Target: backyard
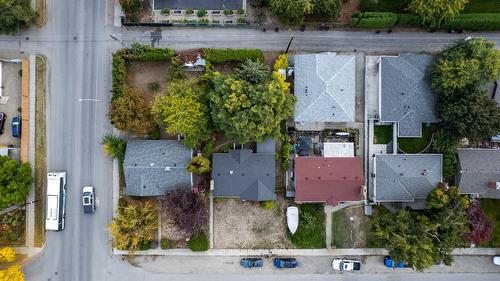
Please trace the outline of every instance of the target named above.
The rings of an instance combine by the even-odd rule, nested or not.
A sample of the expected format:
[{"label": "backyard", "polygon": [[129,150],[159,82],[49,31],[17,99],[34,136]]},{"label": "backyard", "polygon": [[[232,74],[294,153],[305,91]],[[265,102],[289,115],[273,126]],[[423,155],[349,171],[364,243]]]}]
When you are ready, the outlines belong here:
[{"label": "backyard", "polygon": [[392,139],[393,128],[392,125],[375,125],[374,128],[374,142],[377,144],[388,144]]},{"label": "backyard", "polygon": [[480,201],[481,207],[484,211],[488,217],[494,224],[492,239],[488,242],[480,246],[489,247],[500,248],[500,199],[481,199]]},{"label": "backyard", "polygon": [[428,148],[431,143],[433,135],[437,127],[433,125],[427,124],[422,124],[422,137],[418,138],[398,138],[398,149],[406,153],[418,153],[425,152]]},{"label": "backyard", "polygon": [[298,248],[313,249],[326,247],[325,242],[325,215],[323,207],[323,204],[299,204],[299,223],[297,231],[294,235],[289,234],[290,238],[294,245]]}]

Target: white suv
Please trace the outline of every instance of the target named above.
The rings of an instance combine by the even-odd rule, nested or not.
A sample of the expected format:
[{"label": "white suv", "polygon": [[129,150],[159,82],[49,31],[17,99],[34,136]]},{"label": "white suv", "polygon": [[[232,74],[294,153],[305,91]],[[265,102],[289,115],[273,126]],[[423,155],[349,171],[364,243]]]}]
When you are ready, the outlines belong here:
[{"label": "white suv", "polygon": [[341,272],[347,271],[351,271],[356,270],[356,271],[360,270],[361,265],[361,261],[342,259],[333,259],[332,264],[332,268]]},{"label": "white suv", "polygon": [[94,197],[95,191],[94,187],[90,186],[87,186],[83,187],[83,194],[82,198],[83,208],[85,214],[90,214],[94,212],[95,210],[95,202]]}]

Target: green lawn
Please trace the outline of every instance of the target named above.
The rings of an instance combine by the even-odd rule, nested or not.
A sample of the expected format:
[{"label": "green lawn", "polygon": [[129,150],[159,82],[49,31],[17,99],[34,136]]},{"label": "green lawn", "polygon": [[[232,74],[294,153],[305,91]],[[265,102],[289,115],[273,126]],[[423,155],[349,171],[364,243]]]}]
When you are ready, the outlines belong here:
[{"label": "green lawn", "polygon": [[360,0],[360,10],[364,12],[368,11],[369,12],[383,12],[404,13],[409,13],[405,10],[411,0]]},{"label": "green lawn", "polygon": [[420,138],[398,138],[398,148],[403,151],[407,153],[417,153],[423,151],[429,144],[431,140],[433,132],[435,131],[435,126],[429,126],[423,123],[422,128],[422,137]]},{"label": "green lawn", "polygon": [[374,135],[375,137],[374,142],[377,144],[385,144],[389,143],[392,139],[393,127],[392,125],[375,125],[374,128]]},{"label": "green lawn", "polygon": [[494,226],[493,235],[492,239],[487,243],[480,246],[485,247],[491,247],[500,248],[500,199],[481,199],[480,202],[482,208],[490,220],[494,221]]},{"label": "green lawn", "polygon": [[467,5],[466,3],[465,9],[461,12],[464,13],[500,13],[500,1],[498,0],[471,0]]},{"label": "green lawn", "polygon": [[325,241],[325,216],[324,209],[322,204],[302,204],[297,207],[299,207],[299,224],[298,228],[296,232],[293,236],[289,234],[290,239],[294,245],[298,248],[314,249],[315,248],[326,248]]},{"label": "green lawn", "polygon": [[345,213],[342,209],[341,211],[337,211],[332,213],[332,245],[337,248],[349,248],[353,247],[352,229],[351,224]]}]

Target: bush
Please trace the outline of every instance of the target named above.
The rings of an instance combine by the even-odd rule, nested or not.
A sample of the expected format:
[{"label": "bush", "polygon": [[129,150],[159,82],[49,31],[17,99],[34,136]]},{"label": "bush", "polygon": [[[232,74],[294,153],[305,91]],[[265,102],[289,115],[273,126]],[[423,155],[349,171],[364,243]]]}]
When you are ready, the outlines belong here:
[{"label": "bush", "polygon": [[142,241],[139,243],[138,250],[146,250],[151,249],[151,241],[147,240],[146,241]]},{"label": "bush", "polygon": [[0,248],[0,263],[8,262],[12,262],[15,261],[16,257],[16,253],[13,248],[9,247],[2,247],[4,248]]},{"label": "bush", "polygon": [[478,14],[463,14],[459,15],[452,19],[445,22],[442,27],[446,29],[451,29],[476,30],[500,30],[500,13],[480,13]]},{"label": "bush", "polygon": [[202,156],[194,156],[186,168],[187,171],[192,173],[199,174],[203,174],[208,172],[211,170],[210,165],[210,160],[207,159]]},{"label": "bush", "polygon": [[220,20],[213,20],[212,23],[215,24],[220,24]]},{"label": "bush", "polygon": [[209,248],[209,242],[204,232],[202,230],[198,235],[194,236],[191,237],[189,242],[188,243],[190,250],[195,251],[207,251]]},{"label": "bush", "polygon": [[243,17],[241,17],[237,19],[237,23],[240,24],[245,24],[246,23],[246,19]]},{"label": "bush", "polygon": [[242,9],[238,10],[237,13],[241,15],[245,14],[245,11]]},{"label": "bush", "polygon": [[170,9],[169,8],[165,8],[161,10],[161,14],[164,15],[169,15],[170,13]]},{"label": "bush", "polygon": [[215,142],[215,138],[213,137],[212,137],[208,139],[203,147],[202,153],[204,158],[211,159],[214,147]]},{"label": "bush", "polygon": [[117,136],[116,136],[112,134],[106,134],[102,139],[102,143],[104,147],[104,150],[108,156],[109,156],[113,159],[116,159],[122,162],[124,161],[126,148],[126,141]]},{"label": "bush", "polygon": [[189,8],[186,10],[186,14],[189,15],[195,14],[194,13],[193,9]]},{"label": "bush", "polygon": [[186,76],[182,65],[180,55],[176,55],[171,57],[171,64],[169,68],[168,73],[170,80],[181,80],[186,78]]},{"label": "bush", "polygon": [[161,87],[159,83],[160,82],[155,81],[153,82],[149,82],[147,86],[150,92],[157,92]]},{"label": "bush", "polygon": [[169,240],[164,238],[165,239],[161,239],[160,245],[161,249],[169,249],[170,245],[169,244]]},{"label": "bush", "polygon": [[112,55],[112,99],[113,100],[121,96],[127,80],[127,70],[126,61],[124,57],[124,50],[120,50]]},{"label": "bush", "polygon": [[181,231],[189,236],[194,236],[199,233],[208,222],[208,213],[205,198],[200,194],[196,194],[188,190],[186,191],[176,191],[163,198],[163,206],[167,206],[163,211],[168,210],[168,214],[172,219],[173,222],[177,227]]},{"label": "bush", "polygon": [[150,137],[152,140],[156,140],[160,139],[161,135],[160,133],[160,129],[159,127],[155,127],[150,133]]},{"label": "bush", "polygon": [[203,25],[207,25],[209,22],[209,20],[207,19],[200,19],[199,22],[199,24]]},{"label": "bush", "polygon": [[234,11],[233,13],[233,10],[224,10],[224,15],[233,15]]},{"label": "bush", "polygon": [[398,19],[396,23],[397,26],[420,26],[421,22],[421,20],[419,16],[410,14],[398,14]]},{"label": "bush", "polygon": [[254,61],[258,60],[264,63],[264,55],[261,49],[204,49],[204,56],[206,60],[212,63],[221,63],[230,61],[241,62],[246,61],[244,60],[250,59]]},{"label": "bush", "polygon": [[280,69],[287,69],[288,65],[288,55],[286,54],[280,54],[278,58],[276,60],[274,64],[274,70],[277,71]]},{"label": "bush", "polygon": [[198,17],[202,17],[207,15],[207,11],[205,9],[201,9],[197,11],[197,15]]},{"label": "bush", "polygon": [[260,203],[261,207],[267,210],[272,210],[274,207],[274,201],[263,201],[261,202]]},{"label": "bush", "polygon": [[389,28],[395,25],[398,19],[397,15],[393,13],[375,12],[367,12],[363,13],[356,13],[352,15],[351,22],[353,26],[361,28]]},{"label": "bush", "polygon": [[154,61],[169,60],[174,54],[174,50],[167,48],[154,48],[147,45],[142,45],[138,43],[133,43],[131,47],[131,55],[130,59],[133,59],[141,61]]}]

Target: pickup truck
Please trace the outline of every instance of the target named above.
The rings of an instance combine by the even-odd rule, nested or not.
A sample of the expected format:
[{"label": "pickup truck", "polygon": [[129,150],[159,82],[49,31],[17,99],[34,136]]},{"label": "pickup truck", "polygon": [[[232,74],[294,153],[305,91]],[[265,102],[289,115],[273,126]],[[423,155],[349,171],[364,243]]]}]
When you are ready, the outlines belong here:
[{"label": "pickup truck", "polygon": [[94,187],[90,186],[84,186],[82,194],[83,194],[82,198],[83,208],[85,214],[90,214],[94,213],[95,209],[95,202],[94,197],[95,191]]},{"label": "pickup truck", "polygon": [[332,264],[332,268],[341,272],[348,271],[359,271],[361,267],[361,261],[342,259],[333,259]]}]

